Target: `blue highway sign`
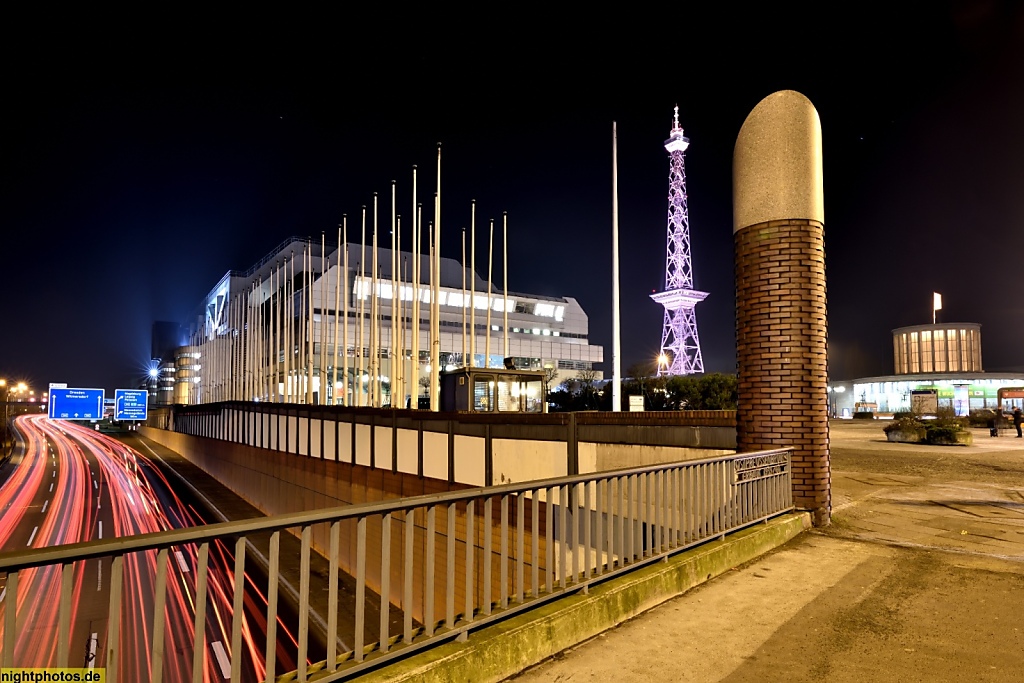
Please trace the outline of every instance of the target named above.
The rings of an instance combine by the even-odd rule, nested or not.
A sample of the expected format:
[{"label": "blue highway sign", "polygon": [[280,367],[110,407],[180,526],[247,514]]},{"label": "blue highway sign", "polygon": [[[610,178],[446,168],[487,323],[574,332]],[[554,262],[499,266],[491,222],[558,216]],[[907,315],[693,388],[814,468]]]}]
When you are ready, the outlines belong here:
[{"label": "blue highway sign", "polygon": [[147,420],[148,392],[143,389],[138,390],[116,389],[114,403],[114,420],[135,420],[142,421]]},{"label": "blue highway sign", "polygon": [[49,397],[49,418],[54,419],[83,420],[98,420],[103,419],[104,389],[63,388],[51,387]]}]

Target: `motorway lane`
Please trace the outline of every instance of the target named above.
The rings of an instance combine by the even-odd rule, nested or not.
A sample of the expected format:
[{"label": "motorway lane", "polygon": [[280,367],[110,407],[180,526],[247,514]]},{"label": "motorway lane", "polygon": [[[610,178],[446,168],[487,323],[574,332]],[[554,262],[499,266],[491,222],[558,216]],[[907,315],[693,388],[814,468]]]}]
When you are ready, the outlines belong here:
[{"label": "motorway lane", "polygon": [[[202,523],[177,496],[148,459],[114,439],[74,423],[33,416],[19,419],[18,425],[25,438],[23,460],[0,490],[0,549],[52,546],[114,536],[125,536]],[[120,680],[148,680],[157,554],[153,551],[125,556],[120,628],[122,635],[119,662]],[[60,568],[49,567],[23,571],[18,592],[19,629],[14,662],[20,666],[56,666]],[[190,680],[197,550],[196,546],[172,547],[167,575],[164,674],[166,681]],[[79,563],[75,566],[70,665],[105,666],[110,559]],[[207,616],[205,680],[225,680],[230,663],[231,598],[233,558],[224,546],[211,545]],[[250,577],[243,626],[243,679],[262,678],[266,606]],[[281,667],[294,667],[294,649],[282,645],[291,640],[289,630],[279,622],[278,656]],[[6,603],[0,599],[0,635]]]}]

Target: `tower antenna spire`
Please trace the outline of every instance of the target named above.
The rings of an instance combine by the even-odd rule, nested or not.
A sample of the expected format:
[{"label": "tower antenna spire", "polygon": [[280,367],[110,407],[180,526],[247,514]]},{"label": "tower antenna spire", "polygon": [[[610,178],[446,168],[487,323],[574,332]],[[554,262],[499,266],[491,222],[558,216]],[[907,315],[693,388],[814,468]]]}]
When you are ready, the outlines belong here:
[{"label": "tower antenna spire", "polygon": [[678,104],[674,110],[673,126],[669,138],[664,145],[670,156],[665,289],[650,296],[655,301],[665,307],[661,348],[657,369],[658,376],[704,373],[694,306],[706,298],[708,293],[693,289],[693,274],[691,261],[687,198],[685,180],[684,154],[690,143],[684,135],[678,119]]}]

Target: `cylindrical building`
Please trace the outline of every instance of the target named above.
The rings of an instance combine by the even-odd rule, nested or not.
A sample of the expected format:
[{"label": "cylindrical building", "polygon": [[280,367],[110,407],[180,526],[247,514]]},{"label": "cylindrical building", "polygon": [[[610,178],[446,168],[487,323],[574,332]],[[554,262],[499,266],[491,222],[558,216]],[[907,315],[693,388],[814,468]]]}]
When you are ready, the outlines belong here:
[{"label": "cylindrical building", "polygon": [[980,325],[973,323],[944,323],[904,327],[893,330],[894,369],[896,375],[931,373],[966,372],[982,372],[981,340]]},{"label": "cylindrical building", "polygon": [[190,404],[195,402],[196,385],[199,379],[200,361],[200,351],[198,346],[182,346],[175,350],[175,370],[174,403],[179,404]]}]

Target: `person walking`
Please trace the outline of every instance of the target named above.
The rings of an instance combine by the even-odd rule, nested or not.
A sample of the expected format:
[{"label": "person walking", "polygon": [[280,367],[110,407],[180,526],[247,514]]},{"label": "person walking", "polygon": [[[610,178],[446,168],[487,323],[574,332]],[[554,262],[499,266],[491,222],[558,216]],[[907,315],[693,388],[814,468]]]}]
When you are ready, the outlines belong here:
[{"label": "person walking", "polygon": [[1017,438],[1024,438],[1024,434],[1022,434],[1022,423],[1024,423],[1024,415],[1021,408],[1017,406],[1013,413],[1013,423],[1016,429],[1017,433]]},{"label": "person walking", "polygon": [[990,437],[999,437],[999,432],[1000,422],[1002,414],[1001,408],[997,405],[993,410],[993,418],[989,421],[990,433]]}]

